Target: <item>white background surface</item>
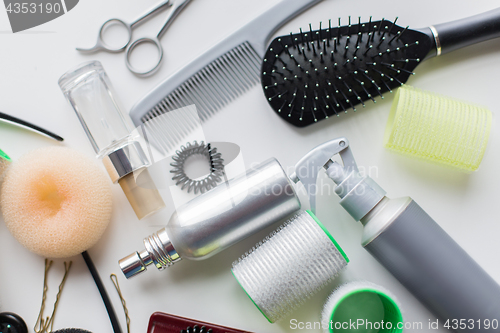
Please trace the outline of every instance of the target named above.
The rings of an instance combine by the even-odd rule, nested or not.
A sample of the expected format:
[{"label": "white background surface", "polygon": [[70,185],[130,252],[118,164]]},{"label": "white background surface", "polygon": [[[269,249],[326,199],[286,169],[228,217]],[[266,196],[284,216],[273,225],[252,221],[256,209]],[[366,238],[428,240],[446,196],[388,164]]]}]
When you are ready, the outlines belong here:
[{"label": "white background surface", "polygon": [[[470,175],[392,154],[382,147],[383,134],[393,95],[389,95],[364,109],[302,129],[291,127],[270,110],[259,85],[222,110],[204,126],[210,140],[235,142],[240,146],[247,165],[275,156],[287,169],[315,145],[339,136],[347,136],[359,165],[378,170],[372,177],[393,197],[411,195],[496,281],[500,282],[500,268],[497,245],[500,228],[497,216],[500,160],[497,150],[500,140],[498,132],[499,41],[490,41],[421,63],[408,83],[416,87],[483,104],[493,110],[494,120],[488,149],[479,170]],[[82,0],[73,10],[53,21],[21,33],[11,34],[6,12],[0,8],[0,111],[11,114],[51,130],[65,138],[64,144],[93,156],[93,151],[74,113],[59,90],[57,80],[64,72],[80,63],[94,59],[102,62],[126,110],[171,73],[219,40],[278,1],[262,0],[193,0],[161,39],[165,49],[164,64],[156,75],[145,79],[137,78],[126,69],[122,54],[99,53],[92,55],[80,55],[74,47],[93,45],[100,23],[113,16],[130,20],[159,1],[153,0]],[[125,331],[125,323],[119,300],[109,278],[110,273],[117,273],[130,314],[132,332],[145,332],[149,317],[156,310],[256,332],[292,332],[288,323],[293,317],[300,321],[318,321],[323,302],[335,285],[344,281],[366,279],[390,289],[399,299],[403,307],[405,321],[426,323],[436,319],[360,246],[361,228],[337,203],[339,199],[333,194],[318,198],[317,214],[347,253],[352,261],[339,278],[280,323],[270,325],[249,300],[230,274],[231,263],[267,234],[267,230],[206,261],[194,262],[184,260],[163,272],[151,268],[141,276],[127,281],[119,271],[117,260],[142,247],[142,238],[157,230],[170,216],[174,207],[169,207],[154,218],[138,221],[117,184],[114,188],[114,210],[111,222],[101,241],[89,251],[107,288]],[[379,19],[399,17],[399,24],[417,28],[464,17],[494,8],[498,2],[490,0],[458,2],[450,0],[391,1],[387,0],[371,1],[325,0],[279,29],[278,34],[284,34],[341,16],[345,23],[348,16]],[[40,308],[44,265],[43,258],[29,252],[16,241],[0,221],[0,310],[19,313],[32,329]],[[61,299],[53,328],[80,327],[95,332],[112,332],[108,317],[95,285],[81,257],[72,258],[74,263]],[[0,123],[0,147],[15,159],[32,149],[57,143],[32,133]],[[63,260],[56,260],[49,278],[49,293],[46,313],[51,310],[63,269]],[[137,29],[134,36],[157,33],[163,19],[163,14]]]}]

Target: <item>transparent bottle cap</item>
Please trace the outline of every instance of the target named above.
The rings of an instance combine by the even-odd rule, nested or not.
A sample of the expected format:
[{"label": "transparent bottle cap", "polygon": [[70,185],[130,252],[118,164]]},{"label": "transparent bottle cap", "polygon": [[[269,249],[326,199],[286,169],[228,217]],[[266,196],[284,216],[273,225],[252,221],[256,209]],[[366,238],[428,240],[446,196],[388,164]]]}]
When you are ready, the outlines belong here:
[{"label": "transparent bottle cap", "polygon": [[76,113],[96,153],[101,157],[106,154],[115,147],[123,140],[127,140],[134,127],[129,116],[123,113],[119,106],[109,79],[99,61],[91,61],[83,64],[67,72],[60,78],[58,82],[61,89]]}]

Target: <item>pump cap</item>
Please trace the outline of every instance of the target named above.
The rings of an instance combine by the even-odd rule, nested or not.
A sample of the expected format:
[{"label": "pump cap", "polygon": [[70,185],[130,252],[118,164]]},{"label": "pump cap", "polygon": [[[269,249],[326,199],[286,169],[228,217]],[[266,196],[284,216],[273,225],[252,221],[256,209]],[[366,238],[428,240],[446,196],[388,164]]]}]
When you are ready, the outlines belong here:
[{"label": "pump cap", "polygon": [[127,279],[145,271],[147,266],[153,264],[160,270],[162,270],[170,266],[181,259],[181,258],[171,243],[165,228],[164,228],[144,239],[145,250],[140,253],[136,252],[119,260],[120,267]]},{"label": "pump cap", "polygon": [[146,271],[146,266],[142,261],[138,252],[136,252],[132,254],[119,260],[120,269],[121,269],[127,279],[128,279],[144,271]]}]

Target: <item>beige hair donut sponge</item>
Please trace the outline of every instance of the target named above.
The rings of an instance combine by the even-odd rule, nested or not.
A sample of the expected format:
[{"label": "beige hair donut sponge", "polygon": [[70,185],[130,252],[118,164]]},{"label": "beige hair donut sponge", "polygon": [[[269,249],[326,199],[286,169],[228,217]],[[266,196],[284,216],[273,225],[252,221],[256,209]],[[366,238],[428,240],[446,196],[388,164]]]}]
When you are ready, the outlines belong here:
[{"label": "beige hair donut sponge", "polygon": [[94,245],[101,237],[110,220],[112,208],[112,195],[109,179],[93,159],[74,150],[63,147],[53,146],[39,149],[26,154],[12,164],[7,170],[1,191],[0,204],[7,227],[14,237],[29,250],[44,257],[53,258],[69,257],[81,253]]},{"label": "beige hair donut sponge", "polygon": [[6,171],[9,164],[6,160],[0,157],[0,182],[2,181],[4,174]]}]

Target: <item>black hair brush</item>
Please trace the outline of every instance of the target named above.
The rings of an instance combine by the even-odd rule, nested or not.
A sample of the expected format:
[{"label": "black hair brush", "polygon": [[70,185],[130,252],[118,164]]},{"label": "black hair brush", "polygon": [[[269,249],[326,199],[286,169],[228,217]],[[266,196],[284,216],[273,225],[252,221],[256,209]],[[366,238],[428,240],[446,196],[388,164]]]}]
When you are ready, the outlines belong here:
[{"label": "black hair brush", "polygon": [[313,30],[309,24],[309,30],[276,38],[271,42],[265,55],[261,71],[261,80],[265,95],[273,109],[285,120],[296,126],[303,127],[333,115],[338,115],[350,109],[356,110],[356,106],[360,104],[364,107],[367,100],[375,101],[376,97],[405,83],[417,65],[424,59],[439,55],[476,43],[500,36],[500,8],[476,16],[417,30],[413,30],[396,25],[396,21],[381,20],[362,23],[360,17],[357,24],[351,24],[351,17],[347,26],[341,26],[340,18],[337,27],[332,27],[330,20],[327,28]]}]

